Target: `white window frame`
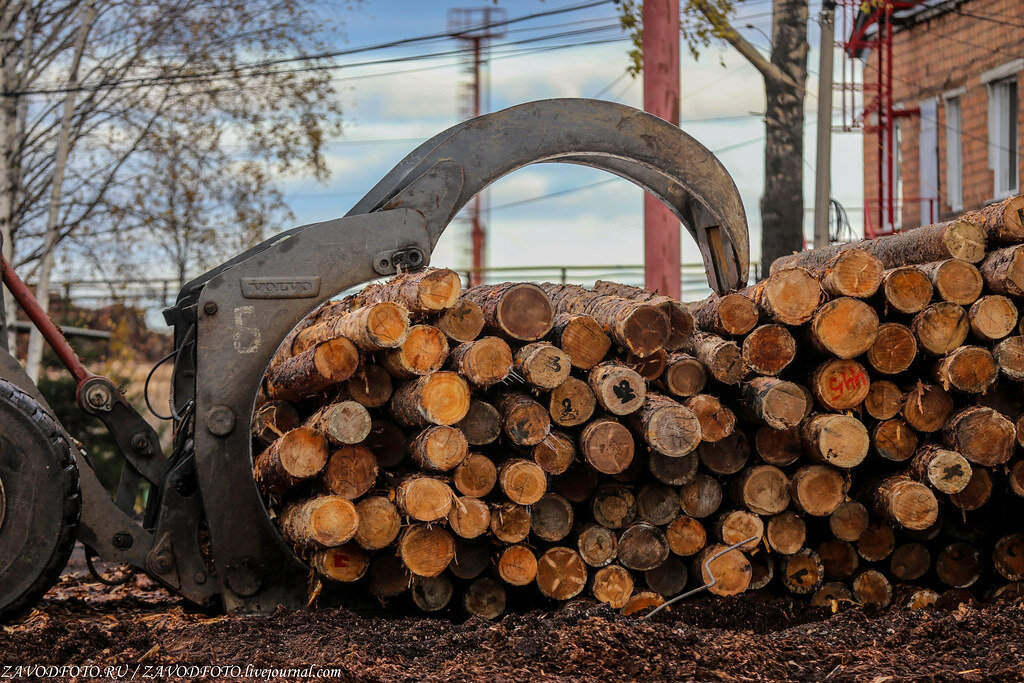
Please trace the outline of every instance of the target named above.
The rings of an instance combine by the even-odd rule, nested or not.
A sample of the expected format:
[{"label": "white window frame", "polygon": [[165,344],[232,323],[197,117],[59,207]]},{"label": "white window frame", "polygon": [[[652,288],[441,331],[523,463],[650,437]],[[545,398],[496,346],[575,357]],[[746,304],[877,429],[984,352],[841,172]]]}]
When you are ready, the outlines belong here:
[{"label": "white window frame", "polygon": [[963,209],[963,175],[962,114],[962,100],[963,90],[944,95],[945,116],[946,180],[946,198],[949,208],[953,211],[959,211]]},{"label": "white window frame", "polygon": [[998,200],[1017,194],[1020,187],[1020,178],[1019,103],[1018,73],[1024,69],[1024,59],[1018,59],[982,74],[982,81],[987,84],[988,98],[988,146],[989,168],[993,173],[993,199]]}]

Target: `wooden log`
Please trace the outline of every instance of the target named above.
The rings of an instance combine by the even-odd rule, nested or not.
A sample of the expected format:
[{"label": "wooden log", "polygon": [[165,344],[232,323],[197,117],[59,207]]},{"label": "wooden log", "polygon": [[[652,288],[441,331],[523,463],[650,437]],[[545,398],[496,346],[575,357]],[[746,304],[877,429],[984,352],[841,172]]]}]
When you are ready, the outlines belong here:
[{"label": "wooden log", "polygon": [[501,489],[509,500],[520,505],[531,505],[537,502],[543,496],[547,489],[547,477],[543,470],[535,463],[524,459],[516,458],[507,461],[498,468],[498,483]]},{"label": "wooden log", "polygon": [[895,383],[885,380],[877,380],[871,382],[868,394],[863,402],[864,408],[870,417],[882,421],[891,419],[898,415],[903,405],[904,399],[903,393]]},{"label": "wooden log", "polygon": [[867,528],[869,524],[869,517],[867,509],[861,503],[854,500],[847,500],[840,504],[832,513],[829,518],[829,524],[832,534],[839,540],[849,542],[856,542]]},{"label": "wooden log", "polygon": [[892,586],[883,573],[874,569],[867,569],[856,577],[852,583],[852,593],[857,602],[864,606],[880,609],[888,606],[892,599]]},{"label": "wooden log", "polygon": [[668,392],[677,396],[686,397],[700,393],[706,385],[707,379],[707,373],[703,364],[696,358],[687,354],[677,353],[668,356],[666,368],[660,379],[661,383]]},{"label": "wooden log", "polygon": [[702,443],[697,450],[700,461],[710,472],[720,475],[732,475],[743,469],[749,460],[750,450],[749,442],[742,431],[739,431],[716,443]]},{"label": "wooden log", "polygon": [[950,259],[921,265],[921,269],[930,279],[936,291],[942,299],[963,306],[967,306],[975,302],[981,294],[984,286],[983,278],[977,267],[971,263],[958,259]]},{"label": "wooden log", "polygon": [[955,609],[962,605],[971,605],[976,603],[974,596],[970,590],[965,589],[951,588],[941,593],[935,604],[937,608],[946,610]]},{"label": "wooden log", "polygon": [[669,457],[653,451],[649,455],[647,465],[650,472],[654,478],[663,483],[673,486],[682,486],[692,481],[696,474],[698,466],[698,458],[695,452],[681,457]]},{"label": "wooden log", "polygon": [[367,363],[363,363],[345,383],[345,394],[352,400],[368,408],[375,408],[385,406],[393,393],[393,386],[391,375],[380,366]]},{"label": "wooden log", "polygon": [[842,473],[835,468],[823,465],[805,465],[790,476],[790,493],[793,504],[798,510],[814,516],[825,517],[831,515],[845,499],[847,483]]},{"label": "wooden log", "polygon": [[915,315],[911,324],[911,329],[918,340],[920,349],[926,353],[936,356],[943,356],[963,344],[970,329],[969,318],[962,307],[951,302],[943,301],[931,305]]},{"label": "wooden log", "polygon": [[486,329],[499,336],[509,339],[528,342],[540,340],[551,330],[555,312],[552,301],[542,288],[536,284],[507,282],[494,285],[482,285],[468,289],[463,293],[463,298],[478,304],[483,312]]},{"label": "wooden log", "polygon": [[1024,534],[1014,533],[999,538],[993,546],[992,557],[993,567],[1000,576],[1009,581],[1024,581]]},{"label": "wooden log", "polygon": [[747,558],[751,564],[752,574],[748,590],[752,591],[756,591],[766,587],[774,578],[775,574],[775,562],[766,554],[755,554]]},{"label": "wooden log", "polygon": [[995,294],[1019,297],[1024,295],[1024,249],[1020,244],[990,252],[979,267],[986,289]]},{"label": "wooden log", "polygon": [[679,497],[677,491],[670,487],[654,484],[648,484],[640,489],[636,497],[638,514],[641,520],[656,526],[664,526],[668,524],[679,515],[680,511]]},{"label": "wooden log", "polygon": [[922,530],[931,527],[938,518],[938,502],[932,490],[923,484],[903,475],[887,477],[870,488],[874,509],[882,517],[892,523],[911,530]]},{"label": "wooden log", "polygon": [[672,332],[669,319],[658,306],[622,297],[599,294],[574,285],[542,284],[558,314],[583,314],[592,316],[607,334],[621,347],[638,356],[647,356],[664,347],[668,342]]},{"label": "wooden log", "polygon": [[303,425],[324,435],[330,443],[337,445],[347,445],[360,443],[366,439],[370,432],[372,424],[371,418],[365,407],[354,401],[343,401],[325,406],[317,411],[305,421]]},{"label": "wooden log", "polygon": [[414,575],[420,577],[432,577],[440,575],[455,556],[455,543],[453,537],[444,529],[438,525],[416,524],[410,526],[402,533],[397,546],[398,556],[409,571]]},{"label": "wooden log", "polygon": [[964,543],[953,543],[945,547],[938,553],[935,563],[935,571],[940,581],[953,588],[966,588],[977,582],[981,575],[982,565],[980,552],[970,544]]},{"label": "wooden log", "polygon": [[742,336],[751,331],[758,322],[759,312],[751,299],[736,293],[728,293],[721,296],[713,295],[702,301],[689,305],[697,329],[721,336]]},{"label": "wooden log", "polygon": [[907,370],[916,357],[918,350],[917,342],[913,332],[905,325],[889,322],[879,326],[875,340],[867,352],[867,359],[871,366],[880,373],[889,375],[899,373]]},{"label": "wooden log", "polygon": [[779,514],[788,507],[790,499],[788,478],[782,470],[772,465],[756,465],[742,471],[738,477],[731,484],[732,499],[755,514],[767,516]]},{"label": "wooden log", "polygon": [[479,453],[470,453],[455,469],[453,476],[453,482],[457,490],[463,495],[478,498],[484,497],[492,491],[497,482],[497,469],[491,459]]},{"label": "wooden log", "polygon": [[665,349],[671,351],[680,348],[683,344],[692,334],[695,328],[695,322],[692,312],[686,305],[671,297],[667,296],[638,287],[605,281],[597,280],[593,288],[595,292],[602,294],[622,297],[628,299],[639,301],[656,306],[665,314],[669,322],[670,334],[668,341],[664,344]]},{"label": "wooden log", "polygon": [[838,582],[824,582],[821,586],[811,597],[810,604],[816,607],[830,607],[833,613],[837,612],[840,604],[853,602],[853,595],[849,587],[842,583]]},{"label": "wooden log", "polygon": [[594,567],[603,567],[614,561],[617,556],[617,536],[611,529],[592,523],[584,523],[576,532],[576,543],[579,554],[587,565]]},{"label": "wooden log", "polygon": [[752,551],[759,545],[764,535],[764,524],[759,516],[745,510],[733,510],[720,513],[716,518],[714,528],[715,537],[727,547],[749,539],[753,539],[739,546],[740,550]]},{"label": "wooden log", "polygon": [[402,513],[416,520],[423,522],[433,522],[446,518],[456,497],[446,483],[438,479],[415,475],[407,478],[400,483],[396,492],[396,503]]},{"label": "wooden log", "polygon": [[570,376],[565,382],[551,391],[549,396],[548,409],[552,422],[563,427],[575,427],[587,422],[593,414],[597,403],[594,393],[587,383]]},{"label": "wooden log", "polygon": [[598,473],[587,464],[582,462],[575,462],[564,474],[554,477],[554,487],[555,491],[573,503],[578,504],[588,501],[597,486],[598,480]]},{"label": "wooden log", "polygon": [[803,448],[799,428],[780,430],[765,426],[757,430],[754,441],[756,453],[765,463],[781,467],[792,464],[797,461],[802,454]]},{"label": "wooden log", "polygon": [[993,354],[1002,374],[1006,377],[1016,382],[1024,381],[1024,336],[1012,336],[1006,338],[994,347]]},{"label": "wooden log", "polygon": [[973,303],[968,311],[968,316],[972,333],[975,338],[983,342],[993,342],[998,341],[1012,334],[1018,322],[1018,312],[1017,308],[1011,299],[1005,296],[997,295],[984,295]]},{"label": "wooden log", "polygon": [[940,597],[938,593],[930,589],[922,588],[918,588],[914,586],[897,586],[894,591],[893,603],[899,606],[912,610],[933,607]]},{"label": "wooden log", "polygon": [[805,544],[807,533],[805,522],[799,515],[791,511],[786,511],[771,517],[765,526],[764,538],[769,549],[783,555],[790,555],[801,549]]},{"label": "wooden log", "polygon": [[662,349],[646,357],[640,357],[629,354],[623,361],[624,365],[636,372],[644,379],[649,382],[656,380],[664,373],[668,363],[668,353]]},{"label": "wooden log", "polygon": [[[870,297],[876,292],[882,281],[883,269],[881,262],[867,251],[855,248],[838,252],[821,266],[810,270],[811,274],[818,278],[823,291],[830,296],[837,297],[846,296],[860,298]],[[771,272],[775,272],[774,263]]]},{"label": "wooden log", "polygon": [[373,352],[398,347],[405,338],[410,325],[408,311],[403,307],[391,302],[381,302],[352,310],[337,317],[329,317],[299,332],[296,336],[292,346],[294,354],[300,354],[312,347],[324,342],[341,338],[347,338],[362,351]]},{"label": "wooden log", "polygon": [[714,478],[700,473],[690,482],[680,489],[680,503],[683,514],[699,519],[706,518],[717,511],[721,503],[723,497],[721,484]]},{"label": "wooden log", "polygon": [[499,577],[506,583],[513,586],[523,586],[528,585],[536,579],[538,567],[538,561],[533,551],[525,545],[516,544],[503,549],[497,561],[497,569]]},{"label": "wooden log", "polygon": [[893,552],[890,558],[890,572],[895,579],[902,582],[915,581],[922,578],[929,570],[931,565],[931,555],[926,546],[920,543],[910,542],[898,546]]},{"label": "wooden log", "polygon": [[665,529],[665,535],[671,551],[678,556],[688,557],[696,554],[707,545],[707,533],[702,523],[693,517],[683,515],[675,518]]},{"label": "wooden log", "polygon": [[433,323],[446,337],[451,345],[456,345],[474,340],[479,336],[483,329],[485,323],[482,309],[475,303],[465,299],[460,299],[456,304],[440,313]]},{"label": "wooden log", "polygon": [[1019,497],[1024,497],[1024,460],[1017,460],[1011,467],[1007,475],[1007,479],[1013,494]]},{"label": "wooden log", "polygon": [[705,565],[706,561],[724,551],[728,546],[717,544],[706,547],[698,554],[694,562],[694,569],[693,573],[701,578],[702,585],[706,585],[710,593],[720,596],[736,595],[745,591],[749,585],[752,577],[752,570],[749,560],[739,549],[730,550]]},{"label": "wooden log", "polygon": [[625,529],[620,535],[618,541],[618,561],[624,566],[635,571],[646,571],[658,567],[668,558],[670,550],[668,542],[664,532],[659,527],[643,522],[638,522]]},{"label": "wooden log", "polygon": [[704,365],[707,372],[719,382],[729,385],[738,384],[748,373],[740,347],[734,342],[723,339],[714,335],[698,332],[693,335],[690,341],[683,349],[695,357]]},{"label": "wooden log", "polygon": [[[646,395],[642,405],[627,420],[637,434],[654,452],[671,457],[682,457],[692,452],[700,443],[704,433],[700,416],[696,415],[692,408],[680,404],[668,397],[654,392]],[[598,418],[590,423],[584,430],[584,435],[595,424],[604,424],[611,421],[607,418]],[[602,427],[600,432],[594,433],[612,435],[612,428]],[[581,433],[581,450],[586,457],[587,452],[583,445],[584,437]],[[616,438],[621,440],[625,450],[625,436],[619,436],[615,431]],[[728,409],[723,408],[721,420],[728,422],[727,417],[723,412]],[[697,401],[706,406],[707,402]],[[629,455],[632,460],[631,449]]]},{"label": "wooden log", "polygon": [[340,545],[352,539],[358,529],[358,517],[355,506],[348,500],[339,496],[325,495],[298,502],[285,507],[281,513],[279,527],[285,540],[298,550],[326,548]]},{"label": "wooden log", "polygon": [[941,430],[953,412],[954,404],[951,395],[939,386],[919,382],[906,394],[902,413],[905,420],[915,431],[929,433]]},{"label": "wooden log", "polygon": [[506,591],[500,583],[490,578],[481,578],[474,581],[466,588],[463,594],[463,607],[468,614],[490,620],[496,619],[504,613],[507,601]]},{"label": "wooden log", "polygon": [[628,429],[616,420],[606,417],[599,417],[588,423],[581,431],[579,437],[579,450],[588,463],[599,472],[606,474],[615,474],[624,472],[634,459],[634,445],[633,438]]},{"label": "wooden log", "polygon": [[566,353],[572,366],[582,370],[588,370],[601,363],[611,347],[611,339],[594,318],[588,315],[562,314],[555,318],[552,333],[553,342]]},{"label": "wooden log", "polygon": [[361,445],[371,450],[375,457],[379,468],[387,469],[398,465],[406,455],[406,440],[401,428],[392,422],[384,420],[372,420],[370,432]]},{"label": "wooden log", "polygon": [[879,325],[878,315],[873,308],[861,300],[849,297],[840,297],[822,304],[815,312],[808,327],[809,335],[813,345],[818,349],[841,358],[853,358],[867,352],[876,339]]},{"label": "wooden log", "polygon": [[378,550],[389,546],[396,540],[401,529],[401,520],[397,507],[384,496],[372,496],[360,500],[355,507],[358,518],[358,525],[353,540],[361,547],[367,550]]},{"label": "wooden log", "polygon": [[490,508],[480,499],[465,496],[455,498],[448,516],[448,526],[457,536],[467,539],[477,538],[486,532],[490,525]]},{"label": "wooden log", "polygon": [[730,435],[736,427],[736,415],[716,397],[708,394],[699,394],[685,400],[683,404],[695,415],[699,423],[700,439],[707,442],[716,442]]},{"label": "wooden log", "polygon": [[1013,453],[1016,440],[1016,429],[1014,423],[993,409],[982,406],[969,406],[959,411],[951,417],[943,429],[943,440],[946,446],[958,452],[972,463],[987,467],[992,467],[1006,463]]},{"label": "wooden log", "polygon": [[433,313],[450,308],[457,302],[462,289],[459,275],[450,269],[428,268],[417,272],[403,272],[383,282],[366,285],[355,298],[353,304],[360,307],[382,302],[395,302],[413,313]]},{"label": "wooden log", "polygon": [[308,480],[320,473],[327,464],[329,453],[327,439],[320,434],[307,428],[299,427],[284,434],[254,459],[254,477],[261,490],[268,495],[279,495],[303,481]]},{"label": "wooden log", "polygon": [[455,425],[464,435],[468,444],[475,446],[487,445],[494,442],[501,433],[501,418],[497,409],[491,404],[475,398],[471,400],[469,408],[465,417]]},{"label": "wooden log", "polygon": [[755,374],[770,376],[777,375],[790,365],[796,356],[797,346],[794,337],[786,327],[778,324],[766,324],[756,328],[744,338],[741,349],[743,361],[748,369]]},{"label": "wooden log", "polygon": [[572,436],[562,431],[552,430],[541,442],[533,446],[531,453],[533,460],[546,472],[551,475],[559,475],[565,473],[575,460],[576,451]]},{"label": "wooden log", "polygon": [[986,504],[991,497],[993,490],[993,482],[990,472],[982,467],[972,467],[971,477],[967,485],[962,491],[950,495],[950,501],[958,508],[965,511],[977,510]]},{"label": "wooden log", "polygon": [[362,548],[352,542],[341,546],[329,548],[315,552],[310,558],[309,563],[311,567],[318,575],[337,582],[350,583],[357,581],[365,576],[370,566],[370,557]]},{"label": "wooden log", "polygon": [[870,389],[870,380],[864,367],[858,361],[843,359],[830,359],[815,368],[810,379],[811,390],[815,399],[826,408],[836,411],[849,410],[857,407],[864,401]]},{"label": "wooden log", "polygon": [[818,589],[823,582],[825,573],[822,558],[812,550],[805,548],[792,554],[784,556],[778,559],[782,584],[789,592],[799,595],[807,595]]},{"label": "wooden log", "polygon": [[743,397],[747,408],[759,421],[772,428],[782,430],[797,426],[803,419],[808,409],[806,396],[800,388],[793,383],[773,377],[757,377],[743,384]]},{"label": "wooden log", "polygon": [[449,347],[447,339],[439,329],[430,325],[415,325],[410,328],[405,339],[399,347],[379,353],[378,357],[384,369],[391,375],[400,379],[410,379],[437,371],[442,368],[448,357]]},{"label": "wooden log", "polygon": [[572,530],[574,519],[574,511],[571,503],[561,496],[555,493],[547,493],[531,506],[531,530],[536,537],[547,542],[557,542],[567,537]]},{"label": "wooden log", "polygon": [[932,368],[932,377],[948,391],[951,388],[964,392],[978,394],[986,392],[995,382],[999,372],[999,368],[993,356],[987,349],[977,346],[961,346],[937,361]]},{"label": "wooden log", "polygon": [[269,445],[289,431],[300,426],[301,420],[294,406],[286,401],[270,401],[257,408],[253,417],[252,432],[255,439],[264,445]]},{"label": "wooden log", "polygon": [[341,337],[318,344],[307,350],[268,368],[264,383],[267,395],[271,400],[294,401],[302,400],[326,390],[350,378],[357,368],[359,360],[358,349],[347,339]]},{"label": "wooden log", "polygon": [[513,503],[500,503],[492,506],[490,528],[492,535],[502,543],[511,544],[519,543],[526,539],[530,531],[530,511],[527,507]]},{"label": "wooden log", "polygon": [[539,590],[546,597],[561,601],[570,599],[580,594],[586,586],[588,577],[587,567],[576,551],[566,547],[555,547],[546,551],[539,559],[536,581]]},{"label": "wooden log", "polygon": [[1014,196],[976,210],[966,213],[962,218],[980,225],[984,230],[990,242],[1005,244],[1013,244],[1024,241],[1024,196]]},{"label": "wooden log", "polygon": [[415,605],[425,612],[437,612],[448,606],[454,594],[454,585],[448,577],[439,575],[430,577],[417,577],[413,579],[411,587],[411,596]]},{"label": "wooden log", "polygon": [[867,429],[861,421],[851,415],[827,413],[819,413],[811,416],[801,426],[801,434],[807,455],[813,460],[825,464],[846,469],[858,466],[868,454],[870,439]]},{"label": "wooden log", "polygon": [[527,384],[542,389],[552,389],[560,385],[569,376],[571,365],[565,352],[547,342],[535,342],[521,347],[514,355],[514,368],[518,375],[524,379]]},{"label": "wooden log", "polygon": [[887,524],[879,520],[873,520],[856,541],[857,553],[868,562],[880,562],[891,554],[895,547],[895,535],[892,528]]},{"label": "wooden log", "polygon": [[598,365],[589,372],[588,381],[599,405],[605,410],[615,415],[625,415],[635,412],[643,405],[646,394],[646,383],[640,375],[626,366],[613,362],[608,362]]},{"label": "wooden log", "polygon": [[897,313],[908,314],[914,314],[925,308],[932,298],[934,291],[930,280],[919,266],[900,266],[884,272],[881,291],[881,297],[886,311],[892,310]]},{"label": "wooden log", "polygon": [[504,380],[509,376],[514,362],[511,349],[505,341],[497,337],[489,336],[461,344],[452,350],[448,366],[476,388],[486,388]]},{"label": "wooden log", "polygon": [[375,484],[379,470],[377,461],[371,450],[363,446],[353,445],[340,448],[332,453],[324,472],[324,484],[331,493],[354,501],[369,491]]},{"label": "wooden log", "polygon": [[422,428],[432,425],[452,425],[462,420],[468,412],[470,403],[470,390],[464,379],[453,372],[439,371],[400,385],[391,398],[389,405],[392,416],[401,424],[407,427],[417,427]]},{"label": "wooden log", "polygon": [[773,264],[773,270],[769,277],[754,285],[738,292],[753,301],[765,320],[788,325],[800,325],[809,321],[822,298],[821,288],[816,278],[803,268],[783,268],[775,269]]},{"label": "wooden log", "polygon": [[778,258],[771,265],[772,274],[783,268],[800,267],[812,269],[819,268],[840,252],[855,249],[864,250],[879,259],[885,268],[957,258],[976,263],[984,257],[986,241],[984,228],[965,219],[917,228],[872,239],[833,245]]},{"label": "wooden log", "polygon": [[412,581],[412,575],[398,557],[391,555],[377,555],[372,561],[369,571],[371,592],[381,600],[397,596],[409,589]]},{"label": "wooden log", "polygon": [[636,500],[632,488],[619,485],[603,485],[595,490],[590,502],[592,517],[600,525],[609,529],[621,529],[633,523],[637,517],[637,511]]},{"label": "wooden log", "polygon": [[689,578],[689,574],[685,562],[675,557],[668,557],[660,566],[644,572],[644,580],[650,589],[660,595],[671,597],[681,593],[686,587]]},{"label": "wooden log", "polygon": [[524,393],[508,391],[497,394],[495,398],[495,404],[500,416],[503,433],[515,445],[525,447],[533,446],[541,442],[550,432],[551,424],[551,418],[547,410],[530,396]]},{"label": "wooden log", "polygon": [[648,614],[654,609],[665,603],[665,599],[660,595],[650,591],[644,591],[633,594],[619,612],[624,616],[631,616]]},{"label": "wooden log", "polygon": [[908,474],[915,479],[930,486],[943,493],[952,494],[962,491],[969,484],[972,469],[966,458],[954,451],[945,449],[935,444],[924,444],[918,449],[909,465]]}]

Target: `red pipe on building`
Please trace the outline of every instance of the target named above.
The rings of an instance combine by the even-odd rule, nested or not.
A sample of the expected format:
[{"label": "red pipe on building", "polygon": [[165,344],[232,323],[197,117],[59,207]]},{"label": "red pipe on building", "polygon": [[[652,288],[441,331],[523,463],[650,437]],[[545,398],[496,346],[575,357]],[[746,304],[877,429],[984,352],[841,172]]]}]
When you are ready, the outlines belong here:
[{"label": "red pipe on building", "polygon": [[[680,118],[680,33],[679,0],[644,0],[642,16],[643,22],[643,101],[644,110],[678,126]],[[681,283],[680,222],[676,216],[657,199],[645,193],[644,200],[644,255],[646,288],[673,297],[680,297]]]}]

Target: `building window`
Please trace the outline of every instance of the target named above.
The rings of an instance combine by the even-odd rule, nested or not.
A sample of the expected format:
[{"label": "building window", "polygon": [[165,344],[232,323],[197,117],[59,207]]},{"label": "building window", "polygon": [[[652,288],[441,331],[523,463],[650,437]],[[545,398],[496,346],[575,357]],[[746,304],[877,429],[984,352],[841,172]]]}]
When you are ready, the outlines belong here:
[{"label": "building window", "polygon": [[945,102],[946,123],[945,128],[946,152],[946,187],[947,202],[951,210],[958,211],[963,209],[962,158],[962,120],[961,97],[948,98]]},{"label": "building window", "polygon": [[1000,199],[1017,193],[1018,187],[1018,99],[1017,80],[1015,76],[1010,78],[989,83],[989,166],[994,175],[994,198]]}]

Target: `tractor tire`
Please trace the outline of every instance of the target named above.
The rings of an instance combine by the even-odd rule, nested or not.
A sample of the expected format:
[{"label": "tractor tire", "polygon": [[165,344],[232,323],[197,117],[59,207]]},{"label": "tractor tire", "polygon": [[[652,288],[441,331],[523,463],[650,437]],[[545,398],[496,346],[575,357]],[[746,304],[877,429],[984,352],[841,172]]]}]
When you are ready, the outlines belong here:
[{"label": "tractor tire", "polygon": [[32,607],[55,582],[66,565],[76,540],[81,509],[81,498],[78,473],[71,444],[56,421],[42,405],[12,384],[0,379],[0,623],[10,619]]}]

